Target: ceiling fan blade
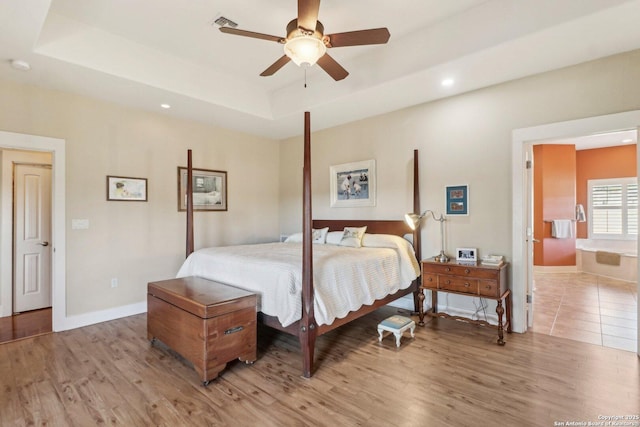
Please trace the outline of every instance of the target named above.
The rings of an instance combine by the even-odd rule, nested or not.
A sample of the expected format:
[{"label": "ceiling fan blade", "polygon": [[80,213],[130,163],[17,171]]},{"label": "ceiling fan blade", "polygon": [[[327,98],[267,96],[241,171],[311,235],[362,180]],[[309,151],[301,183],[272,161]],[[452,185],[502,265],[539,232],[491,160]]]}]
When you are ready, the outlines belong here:
[{"label": "ceiling fan blade", "polygon": [[324,54],[316,63],[335,80],[338,81],[343,79],[347,77],[349,73],[337,62],[333,58],[327,54]]},{"label": "ceiling fan blade", "polygon": [[242,36],[278,42],[283,42],[284,39],[281,37],[275,36],[259,33],[243,30],[233,28],[224,26],[219,28],[221,32],[229,34]]},{"label": "ceiling fan blade", "polygon": [[315,31],[319,10],[320,0],[298,0],[298,16],[297,20],[298,26],[311,31]]},{"label": "ceiling fan blade", "polygon": [[352,46],[376,44],[383,44],[387,43],[390,37],[390,34],[387,28],[379,28],[374,29],[346,32],[327,35],[329,39],[328,47],[339,47]]},{"label": "ceiling fan blade", "polygon": [[290,61],[289,57],[285,55],[283,55],[283,56],[261,73],[260,76],[270,76],[272,75],[280,69]]}]

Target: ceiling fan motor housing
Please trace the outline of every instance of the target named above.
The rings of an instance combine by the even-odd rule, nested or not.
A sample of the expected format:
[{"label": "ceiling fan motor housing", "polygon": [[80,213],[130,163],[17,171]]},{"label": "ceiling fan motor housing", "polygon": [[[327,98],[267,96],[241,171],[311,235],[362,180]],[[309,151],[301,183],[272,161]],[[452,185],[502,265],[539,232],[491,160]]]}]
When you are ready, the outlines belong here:
[{"label": "ceiling fan motor housing", "polygon": [[304,28],[298,26],[298,19],[294,19],[288,23],[286,28],[287,36],[285,41],[291,39],[295,37],[303,36],[311,36],[320,40],[322,40],[324,35],[324,28],[323,24],[319,21],[317,21],[315,30],[304,29]]}]

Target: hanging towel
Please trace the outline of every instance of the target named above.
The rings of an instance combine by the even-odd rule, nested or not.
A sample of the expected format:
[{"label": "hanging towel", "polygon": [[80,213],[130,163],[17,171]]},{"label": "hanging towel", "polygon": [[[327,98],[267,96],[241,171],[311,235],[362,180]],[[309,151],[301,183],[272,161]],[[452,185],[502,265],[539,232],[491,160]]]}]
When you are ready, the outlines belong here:
[{"label": "hanging towel", "polygon": [[552,237],[560,239],[563,238],[573,238],[573,224],[571,220],[552,220]]}]

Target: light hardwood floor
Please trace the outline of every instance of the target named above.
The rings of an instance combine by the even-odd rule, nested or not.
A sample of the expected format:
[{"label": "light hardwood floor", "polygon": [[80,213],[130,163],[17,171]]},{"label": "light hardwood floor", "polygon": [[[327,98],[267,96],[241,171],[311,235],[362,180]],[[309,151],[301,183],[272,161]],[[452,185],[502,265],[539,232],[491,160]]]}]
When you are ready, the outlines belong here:
[{"label": "light hardwood floor", "polygon": [[535,273],[535,302],[533,331],[551,335],[634,352],[637,352],[637,307],[638,301],[637,284],[586,273]]},{"label": "light hardwood floor", "polygon": [[301,378],[301,356],[296,339],[266,328],[259,328],[258,359],[253,365],[232,362],[219,378],[204,388],[191,368],[162,345],[151,346],[146,339],[146,315],[139,315],[64,332],[43,335],[0,345],[0,424],[4,426],[38,425],[81,426],[101,424],[132,426],[156,425],[175,426],[227,425],[232,426],[486,426],[553,426],[555,422],[596,421],[602,416],[640,413],[640,360],[632,353],[537,333],[507,334],[504,348],[495,344],[495,330],[446,319],[431,319],[424,328],[417,327],[415,340],[406,335],[399,350],[391,336],[378,345],[376,323],[398,311],[388,306],[319,338],[317,348],[318,369],[312,379]]}]

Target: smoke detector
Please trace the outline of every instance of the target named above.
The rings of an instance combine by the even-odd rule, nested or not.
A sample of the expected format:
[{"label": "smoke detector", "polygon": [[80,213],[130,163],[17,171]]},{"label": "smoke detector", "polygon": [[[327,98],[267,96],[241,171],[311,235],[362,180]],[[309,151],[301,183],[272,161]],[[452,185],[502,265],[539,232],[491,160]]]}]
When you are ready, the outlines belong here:
[{"label": "smoke detector", "polygon": [[23,60],[15,59],[11,61],[11,65],[14,69],[22,71],[29,71],[31,68],[30,64]]}]

